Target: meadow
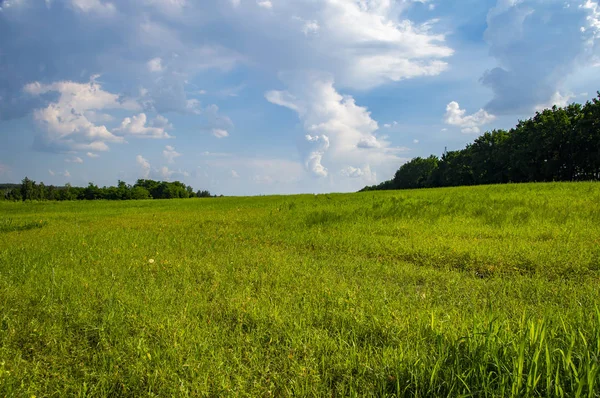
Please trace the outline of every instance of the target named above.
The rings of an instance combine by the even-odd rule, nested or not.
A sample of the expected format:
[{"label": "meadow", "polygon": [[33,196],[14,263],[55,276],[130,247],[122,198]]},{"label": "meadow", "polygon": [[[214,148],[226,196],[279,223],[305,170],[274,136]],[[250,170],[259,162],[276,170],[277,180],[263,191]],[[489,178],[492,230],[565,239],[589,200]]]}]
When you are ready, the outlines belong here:
[{"label": "meadow", "polygon": [[110,202],[106,201],[0,203],[0,397],[188,396],[317,396],[512,397],[531,396],[600,397],[600,183],[543,183],[339,194]]}]

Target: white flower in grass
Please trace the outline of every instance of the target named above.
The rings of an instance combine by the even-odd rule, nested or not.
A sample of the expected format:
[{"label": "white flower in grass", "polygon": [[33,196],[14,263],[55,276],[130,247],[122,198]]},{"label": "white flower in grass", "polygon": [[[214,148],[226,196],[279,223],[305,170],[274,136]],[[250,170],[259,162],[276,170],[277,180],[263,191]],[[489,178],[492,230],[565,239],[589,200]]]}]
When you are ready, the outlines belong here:
[{"label": "white flower in grass", "polygon": [[153,259],[149,259],[148,262],[150,264],[152,264],[156,261]]}]

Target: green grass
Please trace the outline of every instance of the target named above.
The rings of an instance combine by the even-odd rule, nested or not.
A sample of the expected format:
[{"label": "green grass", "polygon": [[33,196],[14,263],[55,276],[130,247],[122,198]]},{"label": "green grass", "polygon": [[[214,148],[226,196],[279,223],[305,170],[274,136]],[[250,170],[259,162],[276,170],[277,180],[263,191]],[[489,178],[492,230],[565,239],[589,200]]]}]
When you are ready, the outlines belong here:
[{"label": "green grass", "polygon": [[0,396],[183,396],[450,396],[563,396],[600,397],[600,183],[557,183],[341,194],[157,201],[0,203]]}]

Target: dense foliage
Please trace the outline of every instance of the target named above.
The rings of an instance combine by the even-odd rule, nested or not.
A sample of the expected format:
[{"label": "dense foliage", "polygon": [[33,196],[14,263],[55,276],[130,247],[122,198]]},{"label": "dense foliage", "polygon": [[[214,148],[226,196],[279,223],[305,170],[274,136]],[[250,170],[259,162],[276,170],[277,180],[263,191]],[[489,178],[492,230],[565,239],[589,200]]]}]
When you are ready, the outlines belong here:
[{"label": "dense foliage", "polygon": [[38,183],[26,177],[21,184],[6,184],[0,185],[0,200],[24,201],[31,200],[56,200],[60,201],[69,200],[129,200],[152,199],[163,199],[205,197],[211,197],[210,192],[205,190],[194,191],[192,187],[178,181],[169,182],[139,179],[133,186],[119,180],[117,186],[100,187],[90,182],[87,187],[73,187],[69,184],[61,187],[47,186],[42,182]]},{"label": "dense foliage", "polygon": [[539,112],[532,118],[519,122],[517,126],[509,131],[495,130],[483,134],[462,150],[445,152],[440,159],[434,154],[427,158],[417,157],[400,167],[393,179],[372,187],[365,187],[363,191],[386,189],[411,189],[416,188],[528,182],[577,181],[600,181],[600,91],[597,98],[584,104],[572,104],[564,108],[555,107]]}]

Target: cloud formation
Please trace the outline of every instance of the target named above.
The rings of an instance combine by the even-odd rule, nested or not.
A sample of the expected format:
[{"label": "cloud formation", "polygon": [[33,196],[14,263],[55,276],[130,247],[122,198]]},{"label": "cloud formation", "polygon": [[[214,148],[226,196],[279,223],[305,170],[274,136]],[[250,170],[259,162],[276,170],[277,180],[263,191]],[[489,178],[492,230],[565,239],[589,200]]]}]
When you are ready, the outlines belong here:
[{"label": "cloud formation", "polygon": [[469,134],[477,134],[481,132],[480,127],[495,120],[496,116],[490,114],[486,111],[482,109],[471,115],[465,115],[466,110],[460,108],[459,104],[453,100],[446,106],[446,113],[444,117],[444,122],[449,125],[460,127],[462,133]]},{"label": "cloud formation", "polygon": [[[390,147],[389,143],[376,135],[378,128],[377,122],[371,118],[370,112],[365,108],[357,105],[353,97],[341,94],[335,89],[333,78],[327,74],[311,73],[305,74],[281,75],[289,89],[284,91],[270,91],[265,94],[265,98],[274,104],[288,108],[296,112],[303,123],[306,132],[302,146],[305,158],[305,167],[316,177],[327,177],[332,169],[338,174],[343,167],[350,166],[357,168],[369,167],[369,169],[381,167],[385,170],[398,164],[399,160],[396,154],[403,149]],[[374,178],[375,173],[365,173],[364,177],[370,181]]]},{"label": "cloud formation", "polygon": [[226,130],[222,129],[212,129],[211,134],[217,138],[225,138],[229,136],[229,134]]},{"label": "cloud formation", "polygon": [[114,129],[115,132],[123,136],[130,136],[138,138],[168,139],[173,137],[169,135],[166,131],[166,129],[171,127],[167,119],[161,116],[159,116],[148,125],[147,117],[145,113],[141,113],[131,117],[127,117],[122,121],[120,126]]},{"label": "cloud formation", "polygon": [[84,163],[82,158],[76,156],[76,157],[69,158],[65,159],[65,162],[69,163],[82,164]]},{"label": "cloud formation", "polygon": [[498,66],[485,72],[481,80],[484,85],[492,89],[494,96],[484,109],[494,114],[512,114],[529,113],[539,105],[553,102],[553,97],[561,90],[566,78],[579,68],[590,66],[598,61],[599,50],[597,41],[600,23],[597,3],[590,0],[581,1],[545,0],[528,0],[516,1],[498,0],[497,5],[488,12],[485,37],[490,47],[490,54],[497,60]]},{"label": "cloud formation", "polygon": [[182,156],[181,154],[177,152],[173,146],[171,146],[167,145],[163,151],[163,157],[168,161],[166,162],[170,164],[174,163],[176,158]]},{"label": "cloud formation", "polygon": [[146,159],[140,155],[136,155],[136,162],[141,170],[141,174],[142,178],[146,179],[149,178],[151,168],[150,164],[147,159]]},{"label": "cloud formation", "polygon": [[50,84],[42,84],[38,82],[30,83],[24,86],[23,91],[32,96],[37,97],[57,93],[58,99],[49,103],[47,107],[35,110],[34,117],[43,132],[39,137],[38,143],[41,149],[61,151],[105,151],[109,149],[107,143],[120,143],[125,142],[123,138],[113,134],[105,125],[95,124],[88,118],[89,112],[117,109],[132,110],[139,109],[139,105],[134,101],[103,90],[101,86],[96,80],[97,76],[93,76],[88,83],[80,83],[69,81],[63,81]]}]

